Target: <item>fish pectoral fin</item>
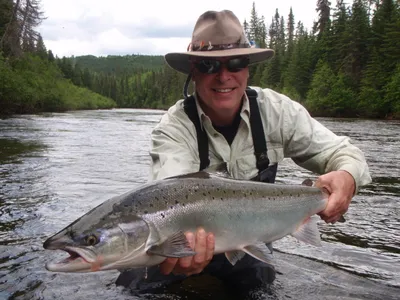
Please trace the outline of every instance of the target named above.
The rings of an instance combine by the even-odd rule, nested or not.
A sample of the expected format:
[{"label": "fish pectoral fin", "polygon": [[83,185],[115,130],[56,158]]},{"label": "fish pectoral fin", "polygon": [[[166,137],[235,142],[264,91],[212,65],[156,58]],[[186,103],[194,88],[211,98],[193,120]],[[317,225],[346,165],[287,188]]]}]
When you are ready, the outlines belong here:
[{"label": "fish pectoral fin", "polygon": [[178,231],[165,240],[163,243],[150,246],[146,253],[156,255],[167,257],[171,257],[178,258],[183,257],[192,256],[196,254],[196,252],[192,250],[189,244],[185,235],[182,231]]},{"label": "fish pectoral fin", "polygon": [[225,252],[225,255],[229,262],[233,265],[235,265],[238,261],[244,257],[245,253],[245,252],[238,250],[235,250],[231,251]]},{"label": "fish pectoral fin", "polygon": [[268,244],[268,247],[265,243],[261,242],[257,242],[256,244],[244,247],[243,251],[253,257],[268,264],[272,265],[273,258],[271,249],[269,248],[272,248],[272,245]]},{"label": "fish pectoral fin", "polygon": [[319,231],[317,227],[317,222],[315,217],[311,217],[305,222],[301,225],[298,228],[295,232],[291,234],[292,236],[301,241],[315,246],[321,246],[321,242],[320,235]]}]

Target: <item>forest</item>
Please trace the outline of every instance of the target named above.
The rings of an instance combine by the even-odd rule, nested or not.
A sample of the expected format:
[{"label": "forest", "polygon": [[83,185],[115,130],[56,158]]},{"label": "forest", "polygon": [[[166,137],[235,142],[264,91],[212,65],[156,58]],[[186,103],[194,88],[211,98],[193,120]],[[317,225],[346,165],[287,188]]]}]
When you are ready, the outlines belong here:
[{"label": "forest", "polygon": [[[355,0],[350,4],[337,0],[334,4],[326,0],[316,0],[318,19],[310,29],[304,27],[303,22],[295,19],[295,13],[291,10],[284,16],[277,9],[267,22],[262,13],[257,10],[255,2],[249,9],[249,18],[242,21],[248,38],[260,46],[275,49],[275,56],[266,62],[250,67],[249,85],[259,86],[280,92],[303,104],[314,116],[400,119],[400,7],[397,0]],[[33,113],[44,111],[59,111],[75,109],[89,109],[119,107],[130,108],[167,108],[182,97],[182,89],[186,76],[175,71],[166,65],[162,56],[134,55],[97,57],[91,56],[54,57],[51,49],[47,50],[41,37],[36,30],[45,15],[38,9],[40,0],[0,0],[0,114]]]}]

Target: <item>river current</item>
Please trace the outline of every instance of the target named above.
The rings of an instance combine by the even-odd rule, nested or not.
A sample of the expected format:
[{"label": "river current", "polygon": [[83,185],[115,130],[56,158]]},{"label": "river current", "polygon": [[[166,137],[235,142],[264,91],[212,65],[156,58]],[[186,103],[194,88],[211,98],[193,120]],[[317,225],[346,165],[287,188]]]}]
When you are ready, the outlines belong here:
[{"label": "river current", "polygon": [[[193,281],[176,291],[155,295],[134,295],[128,290],[114,285],[119,272],[113,271],[83,274],[51,273],[44,268],[47,261],[65,257],[64,253],[44,250],[42,244],[45,239],[68,225],[78,217],[109,198],[124,193],[149,180],[149,159],[150,133],[164,112],[155,110],[116,109],[16,116],[0,120],[0,299],[84,299],[90,297],[100,299],[224,299],[224,295],[216,287]],[[270,287],[257,291],[253,296],[259,299],[400,299],[400,122],[347,119],[335,119],[321,118],[320,122],[336,133],[350,136],[353,143],[364,150],[374,182],[362,188],[354,198],[347,214],[345,223],[325,224],[322,220],[318,223],[323,242],[323,247],[313,247],[297,241],[290,236],[274,243],[277,279]],[[279,167],[277,182],[285,184],[297,184],[310,177],[315,179],[317,175],[298,167],[288,158]]]}]

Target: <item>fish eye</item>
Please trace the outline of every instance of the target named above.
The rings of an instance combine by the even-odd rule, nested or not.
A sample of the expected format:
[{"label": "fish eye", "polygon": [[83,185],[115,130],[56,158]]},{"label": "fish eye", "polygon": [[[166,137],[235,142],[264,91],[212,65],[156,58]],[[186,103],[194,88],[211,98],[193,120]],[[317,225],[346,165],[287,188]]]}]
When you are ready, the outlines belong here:
[{"label": "fish eye", "polygon": [[93,246],[97,244],[98,243],[98,239],[95,235],[91,234],[92,235],[88,235],[85,239],[86,242],[88,246]]}]

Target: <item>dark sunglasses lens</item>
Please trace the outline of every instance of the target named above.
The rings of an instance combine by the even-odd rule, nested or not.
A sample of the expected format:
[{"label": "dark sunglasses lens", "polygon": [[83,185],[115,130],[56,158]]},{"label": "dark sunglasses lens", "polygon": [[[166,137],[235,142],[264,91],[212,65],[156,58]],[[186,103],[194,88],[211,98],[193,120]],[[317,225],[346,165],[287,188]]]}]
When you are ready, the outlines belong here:
[{"label": "dark sunglasses lens", "polygon": [[221,64],[219,61],[215,60],[202,60],[196,63],[195,64],[196,68],[202,73],[209,74],[217,73],[220,69],[221,68]]},{"label": "dark sunglasses lens", "polygon": [[227,63],[227,69],[231,72],[237,72],[247,67],[249,63],[249,62],[248,58],[236,58],[229,60]]}]

